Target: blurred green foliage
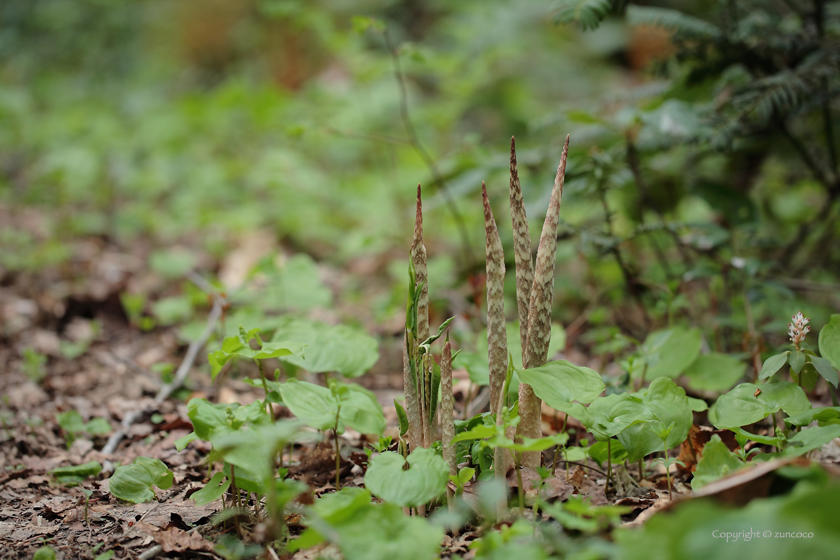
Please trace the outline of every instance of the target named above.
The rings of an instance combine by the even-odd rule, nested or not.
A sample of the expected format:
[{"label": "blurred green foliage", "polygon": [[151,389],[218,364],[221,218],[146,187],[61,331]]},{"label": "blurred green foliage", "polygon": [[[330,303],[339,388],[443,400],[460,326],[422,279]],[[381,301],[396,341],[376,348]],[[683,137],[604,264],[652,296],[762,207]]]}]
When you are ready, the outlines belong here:
[{"label": "blurred green foliage", "polygon": [[[38,210],[38,228],[0,224],[0,272],[36,270],[68,260],[71,240],[96,235],[122,245],[143,237],[164,248],[189,237],[204,252],[221,259],[234,245],[239,233],[267,227],[290,248],[342,265],[369,254],[403,258],[410,238],[414,185],[423,183],[430,256],[456,256],[452,287],[483,271],[479,183],[485,179],[503,231],[511,226],[501,210],[507,197],[508,137],[516,134],[523,189],[536,233],[565,133],[572,134],[559,245],[558,318],[566,325],[584,312],[595,329],[614,325],[638,338],[675,321],[701,327],[714,350],[754,352],[763,331],[774,332],[799,308],[819,326],[826,321],[840,261],[836,221],[840,185],[835,140],[840,2],[710,1],[628,3],[616,0],[414,2],[407,0],[314,1],[256,0],[155,0],[114,4],[100,0],[6,0],[0,7],[0,206]],[[187,300],[171,299],[154,306],[160,322],[178,321],[189,315]],[[398,308],[403,294],[385,294],[375,313]]]}]

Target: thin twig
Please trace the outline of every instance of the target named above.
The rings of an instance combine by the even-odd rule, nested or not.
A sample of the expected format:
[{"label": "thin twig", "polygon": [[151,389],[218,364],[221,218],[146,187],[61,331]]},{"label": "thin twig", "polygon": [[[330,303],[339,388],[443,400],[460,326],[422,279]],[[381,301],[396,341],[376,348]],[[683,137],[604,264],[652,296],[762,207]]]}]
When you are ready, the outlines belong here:
[{"label": "thin twig", "polygon": [[[200,349],[204,346],[215,328],[216,324],[222,315],[226,300],[223,296],[215,295],[213,307],[208,317],[205,328],[199,337],[189,345],[187,352],[172,381],[161,387],[154,399],[157,404],[164,401],[177,389],[182,385],[194,362]],[[113,453],[129,428],[139,419],[143,412],[142,410],[137,410],[127,413],[123,418],[120,429],[113,433],[103,448],[102,453],[108,455]],[[113,471],[113,466],[110,461],[106,461],[102,469],[108,472]]]},{"label": "thin twig", "polygon": [[399,87],[400,116],[411,145],[423,161],[431,173],[434,184],[438,186],[455,221],[458,229],[464,255],[467,260],[467,268],[471,267],[476,261],[469,238],[466,226],[455,201],[444,180],[434,160],[421,142],[415,128],[411,118],[405,77],[402,68],[399,53],[394,47],[386,30],[383,34],[385,45],[392,60],[394,75]]}]

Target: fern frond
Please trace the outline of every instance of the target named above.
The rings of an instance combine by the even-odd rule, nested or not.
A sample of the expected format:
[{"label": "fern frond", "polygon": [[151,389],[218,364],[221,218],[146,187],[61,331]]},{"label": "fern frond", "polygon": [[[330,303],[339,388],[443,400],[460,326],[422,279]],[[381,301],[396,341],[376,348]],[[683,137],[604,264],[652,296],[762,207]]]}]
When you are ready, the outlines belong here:
[{"label": "fern frond", "polygon": [[696,38],[716,40],[722,36],[721,30],[716,26],[708,22],[673,9],[651,7],[629,6],[627,10],[627,20],[629,24],[637,26],[644,25],[656,26],[674,32],[678,38]]},{"label": "fern frond", "polygon": [[596,29],[600,24],[613,10],[613,0],[558,0],[554,5],[554,22],[558,24],[578,23],[585,30]]}]

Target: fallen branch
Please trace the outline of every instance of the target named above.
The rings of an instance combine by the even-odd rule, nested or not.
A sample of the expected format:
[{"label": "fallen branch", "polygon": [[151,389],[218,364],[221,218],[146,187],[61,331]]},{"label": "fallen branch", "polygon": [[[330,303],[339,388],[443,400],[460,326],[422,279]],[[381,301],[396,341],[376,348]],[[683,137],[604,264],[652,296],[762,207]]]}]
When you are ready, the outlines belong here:
[{"label": "fallen branch", "polygon": [[[195,360],[199,351],[205,344],[214,330],[222,314],[227,301],[225,297],[214,293],[214,303],[210,313],[204,330],[198,338],[189,345],[187,352],[172,381],[161,387],[154,399],[155,403],[162,403],[177,389],[181,387]],[[140,418],[144,411],[139,409],[128,413],[123,418],[120,428],[112,434],[102,450],[102,454],[113,454],[129,428]],[[102,471],[111,472],[114,467],[110,461],[105,461]]]}]

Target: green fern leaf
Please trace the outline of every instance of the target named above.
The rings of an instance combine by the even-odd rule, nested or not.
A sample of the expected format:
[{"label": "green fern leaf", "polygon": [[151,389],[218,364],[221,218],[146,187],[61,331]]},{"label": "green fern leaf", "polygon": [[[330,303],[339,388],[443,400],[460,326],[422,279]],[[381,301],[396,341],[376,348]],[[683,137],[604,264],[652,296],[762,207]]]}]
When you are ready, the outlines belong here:
[{"label": "green fern leaf", "polygon": [[612,0],[558,0],[554,6],[555,15],[554,20],[557,24],[579,23],[584,30],[595,29],[609,14],[613,8],[613,4]]},{"label": "green fern leaf", "polygon": [[627,10],[627,22],[634,26],[645,25],[657,26],[674,32],[678,38],[698,38],[715,40],[722,36],[721,30],[713,24],[698,18],[687,15],[679,11],[671,9],[651,7],[629,6]]}]

